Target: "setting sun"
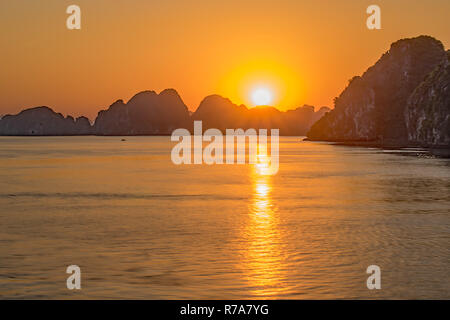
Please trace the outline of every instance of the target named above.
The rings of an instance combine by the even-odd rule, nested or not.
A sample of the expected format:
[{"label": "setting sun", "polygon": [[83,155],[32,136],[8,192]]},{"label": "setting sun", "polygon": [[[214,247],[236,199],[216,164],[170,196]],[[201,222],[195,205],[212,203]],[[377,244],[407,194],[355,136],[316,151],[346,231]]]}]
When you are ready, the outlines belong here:
[{"label": "setting sun", "polygon": [[251,93],[251,99],[253,103],[257,106],[265,106],[270,105],[271,102],[272,104],[273,98],[273,94],[271,90],[267,88],[262,87],[254,89]]}]

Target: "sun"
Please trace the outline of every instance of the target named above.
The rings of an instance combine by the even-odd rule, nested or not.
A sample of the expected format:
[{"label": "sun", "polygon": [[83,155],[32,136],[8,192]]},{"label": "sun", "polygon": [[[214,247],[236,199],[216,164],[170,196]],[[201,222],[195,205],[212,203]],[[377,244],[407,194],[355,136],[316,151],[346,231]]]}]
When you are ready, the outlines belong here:
[{"label": "sun", "polygon": [[251,92],[251,100],[255,106],[266,106],[271,104],[273,100],[273,93],[269,88],[265,87],[260,87],[253,89]]}]

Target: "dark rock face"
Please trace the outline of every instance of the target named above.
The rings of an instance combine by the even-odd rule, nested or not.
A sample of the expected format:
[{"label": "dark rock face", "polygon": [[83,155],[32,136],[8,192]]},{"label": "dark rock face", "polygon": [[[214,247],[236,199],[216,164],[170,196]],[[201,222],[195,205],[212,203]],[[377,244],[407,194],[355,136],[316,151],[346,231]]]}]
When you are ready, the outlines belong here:
[{"label": "dark rock face", "polygon": [[304,136],[315,122],[322,118],[326,113],[330,111],[330,108],[323,106],[316,112],[314,106],[305,105],[294,110],[286,111],[283,116],[283,123],[281,132],[282,132],[286,135],[300,135]]},{"label": "dark rock face", "polygon": [[37,107],[24,110],[16,115],[5,115],[0,121],[0,135],[87,135],[92,134],[92,128],[88,119],[84,117],[80,117],[76,119],[70,116],[64,117],[61,113],[56,113],[50,108],[44,106],[42,107]]},{"label": "dark rock face", "polygon": [[82,116],[75,119],[75,124],[77,135],[82,135],[93,134],[93,128],[88,118],[83,116]]},{"label": "dark rock face", "polygon": [[192,116],[192,120],[201,120],[203,125],[203,129],[216,128],[225,133],[225,129],[234,129],[239,128],[246,129],[250,128],[259,129],[280,129],[280,135],[305,135],[313,123],[322,117],[330,109],[326,107],[321,108],[318,112],[314,112],[314,107],[310,106],[305,106],[292,110],[286,112],[282,112],[272,107],[258,107],[249,109],[243,105],[238,106],[232,103],[229,99],[216,95],[212,95],[205,98]]},{"label": "dark rock face", "polygon": [[94,125],[94,132],[98,135],[140,135],[163,134],[171,134],[172,131],[178,128],[190,128],[191,124],[188,109],[176,91],[172,89],[167,89],[158,94],[153,91],[146,91],[138,93],[125,104],[122,100],[118,100],[107,109],[99,112]]},{"label": "dark rock face", "polygon": [[308,134],[309,140],[344,141],[377,141],[383,144],[407,144],[408,138],[405,117],[405,112],[408,99],[414,90],[437,65],[442,62],[446,55],[445,51],[441,42],[429,36],[419,36],[421,37],[400,40],[392,44],[390,50],[384,54],[376,64],[368,69],[361,77],[354,77],[347,87],[335,101],[335,108],[316,123],[312,127]]},{"label": "dark rock face", "polygon": [[192,115],[192,121],[197,120],[201,120],[203,125],[203,129],[216,128],[223,132],[228,128],[240,128],[245,124],[246,120],[245,118],[248,110],[243,104],[239,106],[232,103],[229,99],[216,95],[210,95],[203,99],[196,111]]},{"label": "dark rock face", "polygon": [[409,141],[423,146],[439,146],[450,147],[450,49],[445,59],[436,69],[431,72],[425,80],[417,87],[409,98],[407,107],[405,113],[407,132]]}]

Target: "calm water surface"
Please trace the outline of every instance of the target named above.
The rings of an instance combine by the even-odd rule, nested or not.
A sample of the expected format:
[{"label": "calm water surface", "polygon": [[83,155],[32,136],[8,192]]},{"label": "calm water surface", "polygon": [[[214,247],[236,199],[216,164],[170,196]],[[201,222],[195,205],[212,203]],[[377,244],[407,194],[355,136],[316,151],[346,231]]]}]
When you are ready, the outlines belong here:
[{"label": "calm water surface", "polygon": [[[63,298],[227,299],[248,298],[314,299],[319,298],[450,298],[450,161],[428,157],[415,151],[410,153],[338,146],[322,143],[300,142],[299,138],[280,138],[280,170],[276,176],[261,176],[253,165],[173,165],[170,159],[171,143],[169,137],[115,137],[0,137],[0,298]],[[82,291],[69,291],[66,287],[66,267],[73,264],[80,265],[82,273]],[[381,267],[382,290],[368,290],[366,268],[373,263]]]}]

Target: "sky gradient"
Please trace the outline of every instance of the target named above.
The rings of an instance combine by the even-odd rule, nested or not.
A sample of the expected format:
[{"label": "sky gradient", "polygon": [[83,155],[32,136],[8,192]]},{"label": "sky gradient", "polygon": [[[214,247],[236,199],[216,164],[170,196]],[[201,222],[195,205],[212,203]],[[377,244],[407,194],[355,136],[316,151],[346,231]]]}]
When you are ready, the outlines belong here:
[{"label": "sky gradient", "polygon": [[[164,1],[124,0],[47,0],[43,1],[5,0],[0,3],[1,74],[0,79],[0,115],[17,112],[28,107],[46,105],[63,114],[85,115],[93,119],[99,110],[106,108],[117,99],[127,100],[141,90],[154,90],[158,92],[166,88],[175,88],[191,111],[195,110],[205,96],[215,93],[228,97],[235,103],[251,106],[250,93],[252,88],[261,85],[270,87],[274,94],[274,105],[281,110],[293,109],[304,104],[332,107],[333,98],[341,92],[354,75],[360,75],[388,49],[390,44],[398,39],[426,34],[440,39],[448,50],[450,42],[450,30],[448,26],[449,0],[416,1],[408,0],[317,0],[313,1],[293,0],[231,0],[223,1],[201,0],[168,0]],[[68,30],[66,26],[66,7],[72,4],[80,5],[82,15],[82,30]],[[382,30],[368,30],[366,26],[366,7],[374,3],[381,7]]]}]

